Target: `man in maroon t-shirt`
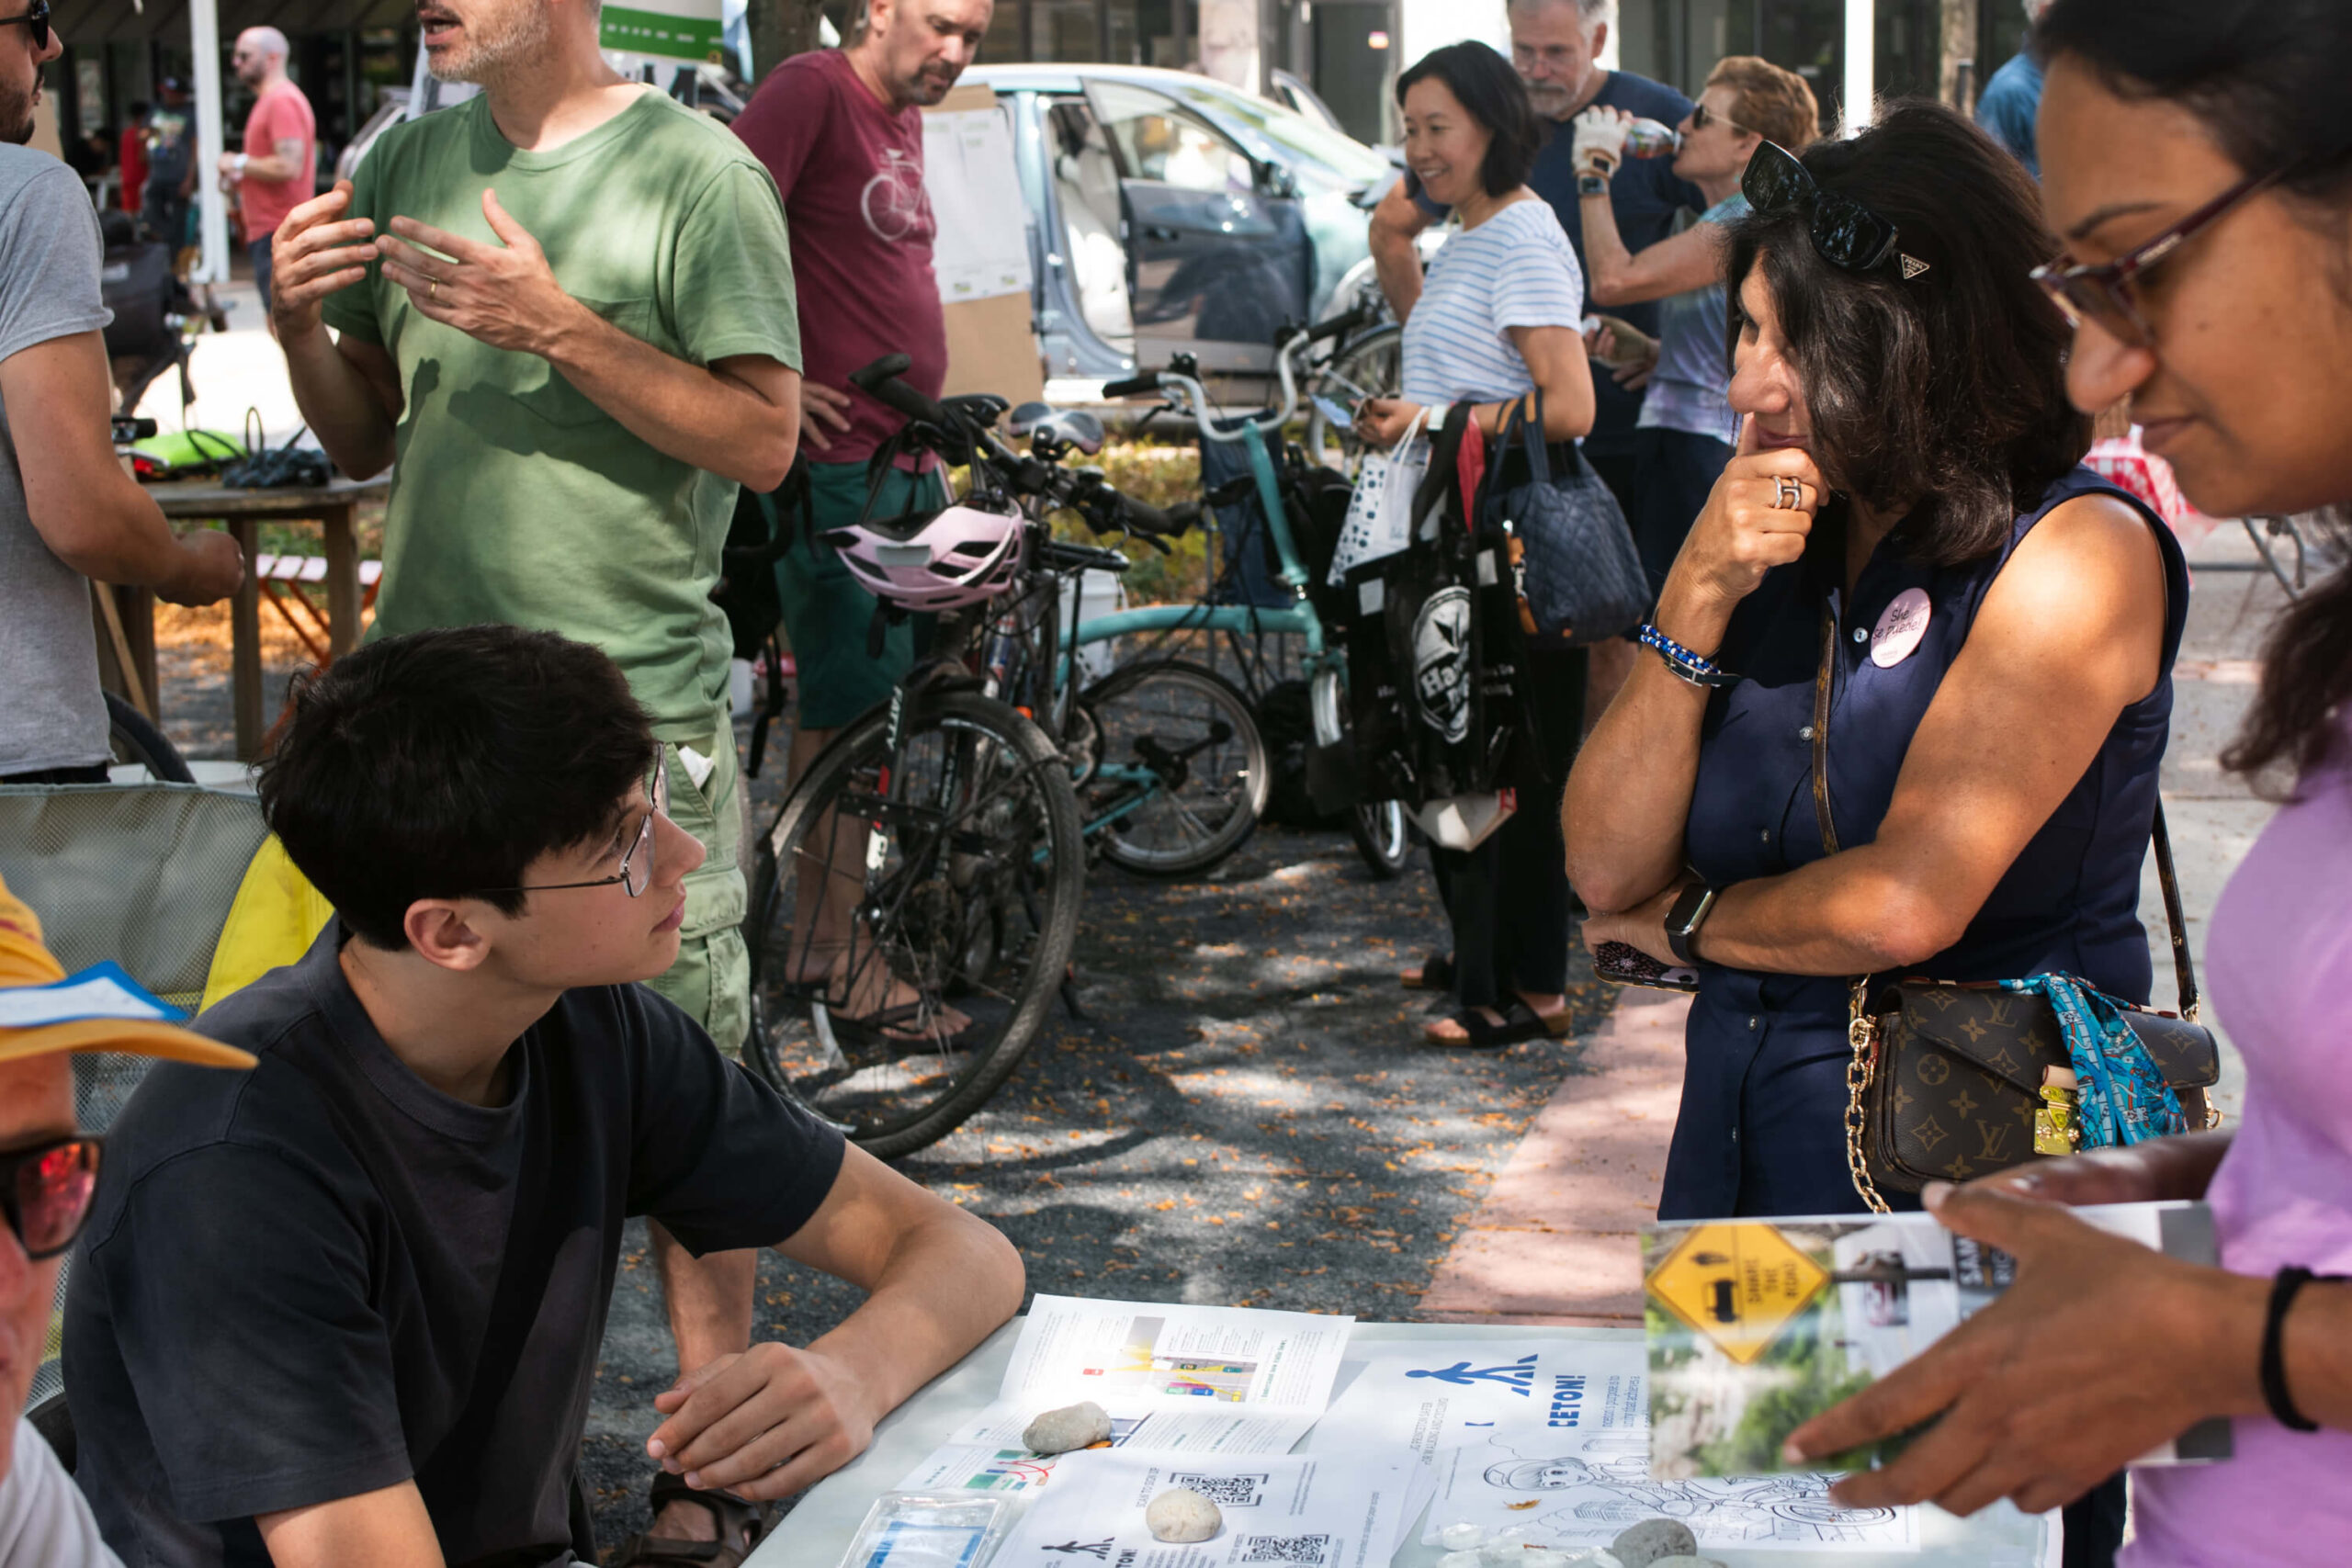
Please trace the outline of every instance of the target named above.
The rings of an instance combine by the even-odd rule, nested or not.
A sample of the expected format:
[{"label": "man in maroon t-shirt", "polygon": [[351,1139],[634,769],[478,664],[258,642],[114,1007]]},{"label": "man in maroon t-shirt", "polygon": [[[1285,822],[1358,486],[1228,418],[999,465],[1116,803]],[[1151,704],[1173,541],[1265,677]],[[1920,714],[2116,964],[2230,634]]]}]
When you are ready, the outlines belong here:
[{"label": "man in maroon t-shirt", "polygon": [[[867,504],[869,458],[904,420],[847,381],[851,372],[892,352],[910,355],[907,381],[929,397],[940,394],[946,369],[945,324],[931,257],[936,227],[923,185],[922,107],[939,103],[975,57],[992,14],[992,0],[870,0],[866,28],[843,48],[798,55],[774,68],[732,128],[775,177],[788,219],[803,352],[801,446],[810,464],[816,533],[854,524]],[[866,653],[875,601],[820,539],[786,550],[777,565],[786,631],[798,667],[798,711],[789,759],[795,779],[839,729],[886,697],[912,663],[912,627],[904,621],[890,627],[880,660]],[[939,501],[935,479],[896,468],[885,474],[872,515],[887,517]],[[848,942],[845,931],[818,931],[797,947],[816,971],[828,970]],[[881,995],[846,998],[833,1015],[854,1022],[908,998]]]}]

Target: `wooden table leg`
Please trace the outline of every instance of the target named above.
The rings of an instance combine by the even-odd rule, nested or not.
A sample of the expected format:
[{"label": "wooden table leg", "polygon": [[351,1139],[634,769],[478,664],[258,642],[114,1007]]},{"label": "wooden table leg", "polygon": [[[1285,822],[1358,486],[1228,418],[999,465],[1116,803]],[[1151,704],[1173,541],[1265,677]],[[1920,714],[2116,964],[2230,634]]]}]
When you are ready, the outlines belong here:
[{"label": "wooden table leg", "polygon": [[263,660],[260,636],[260,592],[257,570],[258,525],[253,519],[233,519],[228,525],[244,558],[243,576],[232,600],[232,703],[237,758],[248,761],[259,759],[263,739]]},{"label": "wooden table leg", "polygon": [[329,661],[356,649],[360,636],[362,598],[354,523],[355,506],[347,504],[325,508],[322,515],[327,576]]},{"label": "wooden table leg", "polygon": [[147,702],[148,716],[160,727],[163,721],[158,656],[154,633],[154,596],[152,589],[119,587],[114,590],[130,651]]}]

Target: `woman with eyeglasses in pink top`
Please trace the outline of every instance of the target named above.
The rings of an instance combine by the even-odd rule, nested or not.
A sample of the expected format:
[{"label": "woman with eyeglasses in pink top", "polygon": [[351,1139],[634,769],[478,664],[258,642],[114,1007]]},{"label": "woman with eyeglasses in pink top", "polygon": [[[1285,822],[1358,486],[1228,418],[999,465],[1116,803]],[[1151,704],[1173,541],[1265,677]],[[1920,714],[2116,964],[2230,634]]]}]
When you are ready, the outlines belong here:
[{"label": "woman with eyeglasses in pink top", "polygon": [[[2131,1568],[2342,1563],[2352,1545],[2352,565],[2302,596],[2272,632],[2261,689],[2228,765],[2278,786],[2285,803],[2233,878],[2214,914],[2207,964],[2212,1000],[2247,1063],[2245,1116],[2236,1127],[2043,1163],[1928,1199],[1946,1224],[2014,1253],[2020,1274],[2005,1298],[1895,1375],[1793,1433],[1791,1462],[1936,1420],[1894,1463],[1840,1484],[1838,1499],[1857,1505],[1931,1500],[1963,1514],[2006,1495],[2029,1511],[2050,1508],[2208,1416],[2233,1417],[2234,1459],[2216,1465],[2136,1471]],[[2035,275],[2075,322],[2069,394],[2086,411],[2128,399],[2150,449],[2170,461],[2188,499],[2215,516],[2326,512],[2340,531],[2352,493],[2352,103],[2340,73],[2352,51],[2352,8],[2339,0],[2056,0],[2039,28],[2049,75],[2038,126],[2049,221],[2068,253]],[[2060,1204],[2203,1197],[2216,1217],[2222,1268],[2198,1269],[2098,1235]]]}]

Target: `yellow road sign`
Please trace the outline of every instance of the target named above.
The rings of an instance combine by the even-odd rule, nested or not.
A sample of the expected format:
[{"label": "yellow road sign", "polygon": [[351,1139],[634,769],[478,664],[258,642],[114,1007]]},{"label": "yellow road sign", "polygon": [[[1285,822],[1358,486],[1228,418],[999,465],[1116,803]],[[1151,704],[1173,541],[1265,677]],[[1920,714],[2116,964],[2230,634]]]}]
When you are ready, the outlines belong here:
[{"label": "yellow road sign", "polygon": [[1828,1281],[1830,1273],[1769,1224],[1706,1224],[1690,1229],[1648,1276],[1645,1284],[1650,1296],[1740,1364],[1752,1363]]}]

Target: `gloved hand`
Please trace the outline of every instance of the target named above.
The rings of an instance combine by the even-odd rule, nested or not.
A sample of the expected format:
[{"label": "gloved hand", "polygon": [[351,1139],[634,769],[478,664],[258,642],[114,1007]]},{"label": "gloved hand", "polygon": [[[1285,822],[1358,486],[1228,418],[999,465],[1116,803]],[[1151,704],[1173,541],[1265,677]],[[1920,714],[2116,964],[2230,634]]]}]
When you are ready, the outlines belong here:
[{"label": "gloved hand", "polygon": [[1573,120],[1572,167],[1577,174],[1612,175],[1623,162],[1623,151],[1630,118],[1621,111],[1595,106],[1578,114]]}]

